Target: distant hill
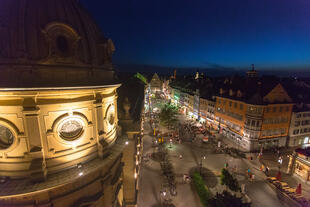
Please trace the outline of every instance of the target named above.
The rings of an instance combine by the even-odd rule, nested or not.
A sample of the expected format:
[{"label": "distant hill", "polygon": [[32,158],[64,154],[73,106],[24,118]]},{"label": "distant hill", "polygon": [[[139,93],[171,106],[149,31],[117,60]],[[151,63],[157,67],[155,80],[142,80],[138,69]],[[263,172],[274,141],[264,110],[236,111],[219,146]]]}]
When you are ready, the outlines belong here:
[{"label": "distant hill", "polygon": [[[145,74],[152,74],[156,72],[160,75],[172,75],[174,70],[177,69],[177,75],[183,75],[194,74],[197,70],[201,73],[202,72],[208,76],[215,77],[221,76],[238,75],[244,75],[248,69],[224,68],[219,67],[213,68],[208,68],[190,67],[184,68],[168,67],[152,65],[132,64],[124,64],[120,65],[114,65],[116,71],[121,73],[125,72],[126,73],[134,73],[139,72]],[[273,68],[267,69],[265,68],[261,70],[257,68],[259,75],[275,75],[281,77],[310,77],[310,69],[290,69],[292,70],[287,69]]]}]

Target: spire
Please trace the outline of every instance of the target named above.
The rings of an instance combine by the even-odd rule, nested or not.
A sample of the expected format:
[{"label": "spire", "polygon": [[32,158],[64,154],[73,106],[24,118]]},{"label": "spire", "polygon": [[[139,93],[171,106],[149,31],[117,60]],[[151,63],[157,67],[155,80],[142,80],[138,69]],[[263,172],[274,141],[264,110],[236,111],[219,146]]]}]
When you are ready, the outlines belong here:
[{"label": "spire", "polygon": [[251,64],[251,70],[247,71],[246,73],[248,78],[258,77],[258,73],[255,69],[254,64]]}]

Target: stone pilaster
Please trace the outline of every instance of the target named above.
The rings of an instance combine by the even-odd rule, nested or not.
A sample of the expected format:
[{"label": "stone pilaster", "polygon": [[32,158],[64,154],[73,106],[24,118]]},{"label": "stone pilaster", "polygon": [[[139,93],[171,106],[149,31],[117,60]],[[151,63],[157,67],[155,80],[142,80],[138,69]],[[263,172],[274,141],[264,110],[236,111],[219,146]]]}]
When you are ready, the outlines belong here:
[{"label": "stone pilaster", "polygon": [[40,110],[36,105],[34,100],[30,98],[28,98],[24,100],[23,107],[23,113],[25,117],[26,127],[27,125],[27,133],[29,149],[30,149],[29,155],[32,159],[30,166],[31,176],[32,181],[36,182],[40,182],[45,180],[46,178],[47,172],[45,160],[44,155],[44,151],[46,147],[44,142],[42,142],[42,135],[40,129],[40,120],[39,113],[40,115]]}]

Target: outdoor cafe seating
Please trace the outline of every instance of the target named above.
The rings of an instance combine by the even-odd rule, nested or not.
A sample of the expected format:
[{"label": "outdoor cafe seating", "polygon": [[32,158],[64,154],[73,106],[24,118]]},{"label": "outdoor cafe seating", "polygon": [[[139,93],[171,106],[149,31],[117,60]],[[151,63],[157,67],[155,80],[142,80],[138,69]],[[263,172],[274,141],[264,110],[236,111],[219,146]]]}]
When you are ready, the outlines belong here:
[{"label": "outdoor cafe seating", "polygon": [[267,180],[275,186],[280,190],[281,190],[283,194],[285,194],[291,198],[292,199],[296,201],[304,206],[309,206],[309,204],[308,202],[301,193],[297,193],[297,190],[294,188],[289,187],[289,185],[285,182],[281,182],[275,177],[267,177]]}]

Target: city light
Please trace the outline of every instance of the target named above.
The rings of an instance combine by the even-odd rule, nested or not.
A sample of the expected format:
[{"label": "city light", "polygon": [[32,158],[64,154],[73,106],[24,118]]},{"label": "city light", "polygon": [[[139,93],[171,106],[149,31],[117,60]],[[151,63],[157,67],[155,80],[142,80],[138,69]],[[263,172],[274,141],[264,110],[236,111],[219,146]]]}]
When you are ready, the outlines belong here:
[{"label": "city light", "polygon": [[125,145],[128,145],[130,143],[127,141],[126,140]]},{"label": "city light", "polygon": [[76,149],[76,145],[77,146],[75,142],[73,142],[72,145],[72,149]]},{"label": "city light", "polygon": [[79,174],[77,175],[82,176],[83,174],[83,172],[79,172]]}]

